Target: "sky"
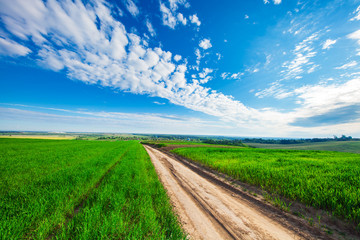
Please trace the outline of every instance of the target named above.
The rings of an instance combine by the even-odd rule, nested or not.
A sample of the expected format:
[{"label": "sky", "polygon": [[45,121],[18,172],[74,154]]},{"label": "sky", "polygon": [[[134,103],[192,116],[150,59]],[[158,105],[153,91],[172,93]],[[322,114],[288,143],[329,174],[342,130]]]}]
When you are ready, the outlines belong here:
[{"label": "sky", "polygon": [[151,133],[167,134],[221,135],[249,137],[330,137],[344,134],[360,138],[360,0],[225,0],[21,0],[0,0],[0,130],[27,131]]}]

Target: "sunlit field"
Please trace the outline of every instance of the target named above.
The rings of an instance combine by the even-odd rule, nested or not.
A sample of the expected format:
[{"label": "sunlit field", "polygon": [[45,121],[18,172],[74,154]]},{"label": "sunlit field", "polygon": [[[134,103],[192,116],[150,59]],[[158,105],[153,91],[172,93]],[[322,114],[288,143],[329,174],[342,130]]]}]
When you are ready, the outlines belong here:
[{"label": "sunlit field", "polygon": [[179,148],[172,150],[175,153],[210,167],[218,171],[226,174],[234,178],[250,184],[258,186],[272,193],[278,194],[292,200],[297,200],[306,204],[329,211],[336,215],[352,221],[358,224],[360,223],[360,154],[318,151],[282,150],[243,148],[215,148],[199,147],[197,148]]},{"label": "sunlit field", "polygon": [[158,179],[152,164],[144,148],[136,141],[113,141],[40,140],[28,139],[0,139],[0,225],[1,239],[46,239],[50,238],[65,239],[144,239],[182,239],[184,235],[171,209],[166,193]]}]

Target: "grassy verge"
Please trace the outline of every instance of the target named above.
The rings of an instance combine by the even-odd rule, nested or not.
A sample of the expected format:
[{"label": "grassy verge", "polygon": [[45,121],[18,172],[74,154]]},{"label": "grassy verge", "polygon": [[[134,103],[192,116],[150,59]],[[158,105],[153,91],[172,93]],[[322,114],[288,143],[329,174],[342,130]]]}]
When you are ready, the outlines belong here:
[{"label": "grassy verge", "polygon": [[[96,190],[95,186],[108,170],[118,162],[120,162],[111,172],[117,169],[123,158],[128,158],[131,149],[142,146],[137,142],[133,141],[116,142],[57,140],[11,139],[0,139],[0,239],[45,239],[57,229],[61,228],[67,222],[77,206],[85,200],[86,195]],[[103,227],[102,222],[94,222],[93,228],[96,232]],[[135,194],[139,189],[131,185],[130,190]],[[132,163],[136,166],[138,159],[132,155]],[[129,217],[133,219],[137,217],[128,212]],[[119,184],[118,188],[121,189],[125,185]],[[141,194],[147,195],[146,188]],[[161,197],[166,198],[163,191]],[[113,224],[121,224],[121,222],[114,222]],[[154,182],[159,181],[155,177]],[[90,223],[93,218],[89,218]]]},{"label": "grassy verge", "polygon": [[84,204],[80,212],[72,219],[58,236],[59,239],[184,239],[185,237],[173,213],[165,191],[159,181],[154,168],[144,148],[139,143],[126,154],[115,168],[104,179],[101,184],[89,197]]},{"label": "grassy verge", "polygon": [[343,217],[360,225],[360,154],[332,152],[310,151],[280,150],[236,148],[179,148],[171,151],[180,155],[194,160],[226,174],[234,178],[262,188],[272,193],[278,194],[292,200],[297,200],[312,206],[333,212],[335,215]]}]

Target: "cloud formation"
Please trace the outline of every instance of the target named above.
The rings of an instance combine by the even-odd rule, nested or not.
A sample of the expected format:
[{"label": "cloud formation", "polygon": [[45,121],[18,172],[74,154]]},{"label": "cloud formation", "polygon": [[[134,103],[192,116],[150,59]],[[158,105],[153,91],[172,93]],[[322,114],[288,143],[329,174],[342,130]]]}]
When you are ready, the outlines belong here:
[{"label": "cloud formation", "polygon": [[160,10],[162,14],[162,20],[164,25],[169,27],[173,29],[175,29],[176,25],[180,23],[185,26],[187,23],[187,19],[182,13],[178,13],[178,10],[180,6],[182,6],[186,8],[190,8],[190,4],[185,0],[169,0],[168,3],[168,8],[166,4],[166,3],[160,1]]},{"label": "cloud formation", "polygon": [[[101,1],[94,1],[92,5],[85,5],[79,1],[73,2],[69,0],[61,2],[50,0],[44,3],[40,0],[34,0],[34,4],[24,4],[19,0],[13,2],[3,2],[1,10],[4,22],[8,31],[24,40],[31,41],[36,45],[34,57],[39,64],[56,71],[64,69],[69,77],[90,84],[97,84],[122,90],[137,94],[144,94],[168,99],[171,103],[183,106],[187,108],[225,119],[240,122],[251,118],[252,113],[257,111],[246,107],[240,102],[235,100],[231,97],[201,85],[209,80],[205,77],[199,81],[198,80],[188,81],[185,76],[187,71],[186,63],[176,64],[172,62],[172,53],[157,47],[153,48],[147,47],[146,41],[134,33],[128,33],[122,23],[113,18],[108,7]],[[211,46],[209,41],[203,42],[205,48]],[[95,24],[100,21],[99,27]]]},{"label": "cloud formation", "polygon": [[334,68],[337,69],[347,69],[353,67],[357,65],[357,62],[356,61],[352,61],[350,62],[345,64],[341,66]]},{"label": "cloud formation", "polygon": [[139,14],[139,10],[138,8],[132,0],[127,0],[127,1],[126,5],[127,9],[131,15],[135,17]]},{"label": "cloud formation", "polygon": [[[209,39],[200,37],[199,48],[195,49],[197,65],[188,67],[187,56],[176,55],[160,47],[151,45],[151,40],[127,29],[122,22],[115,18],[109,3],[103,0],[92,0],[85,4],[81,1],[66,0],[62,1],[50,0],[44,2],[40,0],[26,1],[17,0],[9,1],[0,0],[1,19],[9,37],[0,37],[0,54],[13,57],[24,56],[36,61],[39,65],[57,71],[64,71],[69,78],[89,84],[95,84],[123,91],[166,99],[171,103],[216,117],[235,128],[244,126],[260,133],[273,131],[276,136],[280,128],[282,132],[306,131],[291,124],[300,118],[307,119],[320,114],[331,114],[335,106],[346,109],[360,102],[357,96],[360,90],[358,78],[339,84],[329,85],[313,84],[290,90],[280,90],[282,81],[300,78],[305,74],[313,72],[317,66],[312,59],[318,54],[314,47],[315,40],[324,43],[316,32],[302,38],[290,53],[291,59],[279,65],[282,70],[280,81],[274,82],[263,96],[275,95],[280,99],[289,96],[296,98],[298,107],[286,113],[272,108],[254,109],[231,97],[206,86],[218,69],[200,66],[200,60],[204,57],[206,50],[212,47]],[[164,25],[174,29],[177,24],[189,25],[186,19],[198,27],[201,23],[196,14],[186,18],[178,11],[180,6],[186,7],[188,3],[183,0],[172,0],[160,3],[160,15]],[[223,79],[240,79],[244,73],[240,72],[220,74]],[[255,65],[251,68],[247,68],[242,72],[261,74],[261,66]],[[156,33],[149,20],[144,23],[152,38]],[[359,40],[358,33],[354,32],[347,38]],[[333,43],[317,44],[328,49]],[[139,12],[131,8],[134,16],[138,16]],[[188,77],[191,68],[193,77]],[[338,69],[346,69],[343,65]],[[278,4],[282,1],[273,1]]]},{"label": "cloud formation", "polygon": [[198,17],[197,18],[197,14],[195,14],[189,17],[191,22],[192,23],[198,26],[202,25],[201,24],[201,23]]},{"label": "cloud formation", "polygon": [[314,57],[315,57],[317,53],[312,45],[314,41],[318,40],[320,38],[319,37],[318,33],[314,33],[295,46],[295,48],[292,53],[296,56],[295,57],[292,61],[288,61],[283,64],[283,68],[286,68],[282,71],[284,78],[284,79],[297,78],[302,78],[302,73],[304,73],[305,69],[311,69],[314,65],[315,64],[309,60]]},{"label": "cloud formation", "polygon": [[[273,0],[273,3],[276,5],[280,4],[282,1],[283,0]],[[270,0],[264,0],[264,4],[269,4],[270,2]]]},{"label": "cloud formation", "polygon": [[28,48],[14,41],[0,37],[0,55],[15,56],[25,56],[31,52],[32,51]]},{"label": "cloud formation", "polygon": [[211,48],[212,46],[211,42],[210,44],[210,39],[204,39],[200,41],[199,46],[205,50]]},{"label": "cloud formation", "polygon": [[327,39],[323,44],[323,45],[322,49],[330,49],[332,46],[333,45],[337,42],[337,40]]},{"label": "cloud formation", "polygon": [[151,36],[154,37],[156,34],[155,30],[152,25],[150,21],[147,19],[146,21],[146,25]]}]

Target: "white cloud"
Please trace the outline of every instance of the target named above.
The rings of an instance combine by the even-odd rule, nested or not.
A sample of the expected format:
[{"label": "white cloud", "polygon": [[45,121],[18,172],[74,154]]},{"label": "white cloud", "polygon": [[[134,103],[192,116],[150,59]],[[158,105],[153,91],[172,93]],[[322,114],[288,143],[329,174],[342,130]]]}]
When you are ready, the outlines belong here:
[{"label": "white cloud", "polygon": [[[281,3],[283,1],[281,0],[273,0],[273,3],[276,5]],[[271,2],[268,0],[264,0],[264,4],[268,4]]]},{"label": "white cloud", "polygon": [[354,17],[350,19],[350,21],[359,20],[360,20],[360,6],[356,7],[358,8],[352,13],[356,15]]},{"label": "white cloud", "polygon": [[337,40],[327,39],[323,44],[322,50],[323,49],[327,49],[331,48],[331,46],[337,42]]},{"label": "white cloud", "polygon": [[25,56],[31,52],[32,51],[28,48],[11,40],[3,38],[0,37],[0,55],[17,56]]},{"label": "white cloud", "polygon": [[127,0],[126,7],[130,14],[135,17],[139,14],[139,10],[135,3],[131,0]]},{"label": "white cloud", "polygon": [[178,8],[178,7],[182,5],[183,6],[187,8],[191,7],[190,6],[190,4],[186,1],[188,0],[169,0],[170,8],[172,11],[176,11]]},{"label": "white cloud", "polygon": [[169,11],[171,10],[164,5],[166,4],[160,3],[160,11],[162,12],[162,16],[163,24],[170,27],[170,28],[174,29],[177,24],[177,20],[172,11]]},{"label": "white cloud", "polygon": [[241,72],[231,74],[230,72],[224,72],[221,74],[221,78],[225,80],[225,79],[229,79],[238,80],[245,74]]},{"label": "white cloud", "polygon": [[356,61],[352,61],[350,62],[345,64],[339,67],[334,68],[336,69],[347,69],[353,67],[357,65],[357,62]]},{"label": "white cloud", "polygon": [[189,17],[191,22],[192,23],[198,26],[202,25],[201,24],[200,20],[199,19],[195,13],[194,15],[193,15]]},{"label": "white cloud", "polygon": [[150,21],[147,19],[146,21],[146,25],[151,36],[153,37],[157,34],[156,33]]},{"label": "white cloud", "polygon": [[191,5],[185,0],[169,0],[168,7],[167,7],[165,3],[161,2],[160,3],[160,10],[162,14],[162,16],[163,24],[170,27],[170,28],[175,29],[175,26],[179,23],[185,25],[187,24],[187,20],[182,13],[177,13],[179,6],[183,6],[187,8]]},{"label": "white cloud", "polygon": [[303,74],[306,69],[308,70],[312,68],[315,64],[316,63],[311,62],[310,59],[316,56],[317,52],[315,51],[313,45],[312,47],[313,42],[319,39],[319,37],[318,33],[314,33],[295,46],[295,48],[292,52],[295,57],[292,61],[287,61],[283,63],[282,67],[286,69],[282,71],[284,78],[285,79],[289,79],[293,78],[302,77],[301,74]]},{"label": "white cloud", "polygon": [[214,71],[213,70],[213,69],[208,68],[204,68],[203,71],[198,74],[200,79],[200,83],[206,83],[212,79],[212,77],[211,76],[207,76]]},{"label": "white cloud", "polygon": [[187,19],[182,15],[184,14],[178,13],[177,17],[178,21],[179,21],[184,25],[188,24],[187,23]]},{"label": "white cloud", "polygon": [[177,62],[181,60],[182,58],[183,57],[179,55],[175,55],[174,58],[175,61]]},{"label": "white cloud", "polygon": [[211,42],[210,44],[210,39],[204,39],[200,41],[199,46],[205,50],[211,48],[212,46]]},{"label": "white cloud", "polygon": [[266,55],[266,61],[264,65],[267,66],[271,63],[272,56],[273,55],[270,54]]},{"label": "white cloud", "polygon": [[196,61],[197,66],[195,68],[199,71],[200,60],[206,55],[202,55],[199,49],[197,49],[199,48],[195,49]]},{"label": "white cloud", "polygon": [[244,19],[249,19],[249,16],[246,14],[245,13]]},{"label": "white cloud", "polygon": [[358,30],[354,32],[348,35],[347,34],[347,38],[355,40],[357,40],[357,42],[360,46],[360,30]]},{"label": "white cloud", "polygon": [[228,72],[223,72],[221,75],[221,77],[222,79],[226,79],[230,73]]},{"label": "white cloud", "polygon": [[218,60],[220,60],[222,57],[223,56],[219,53],[216,53],[217,59]]},{"label": "white cloud", "polygon": [[320,65],[312,65],[310,69],[308,69],[307,73],[309,73],[309,74],[315,71],[319,66]]},{"label": "white cloud", "polygon": [[156,101],[155,101],[152,103],[159,105],[165,105],[165,103]]},{"label": "white cloud", "polygon": [[231,79],[240,79],[240,77],[244,74],[242,73],[235,73],[231,75],[230,78]]},{"label": "white cloud", "polygon": [[356,79],[350,80],[342,84],[318,85],[313,85],[305,86],[295,90],[294,92],[302,102],[303,108],[298,110],[299,114],[303,116],[311,116],[320,114],[328,112],[328,111],[342,107],[353,105],[356,105],[360,103],[360,94],[358,94],[360,91],[360,79],[358,78]]}]

